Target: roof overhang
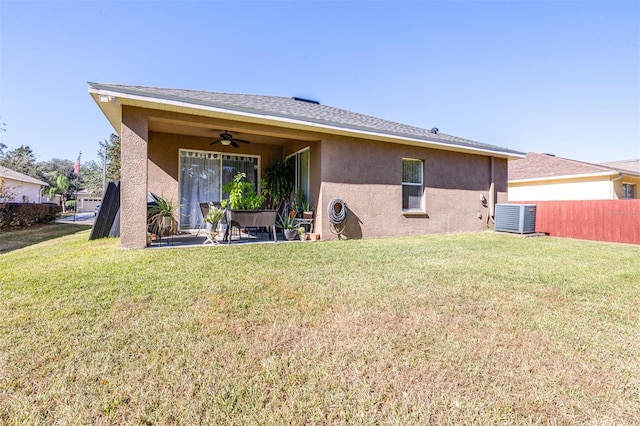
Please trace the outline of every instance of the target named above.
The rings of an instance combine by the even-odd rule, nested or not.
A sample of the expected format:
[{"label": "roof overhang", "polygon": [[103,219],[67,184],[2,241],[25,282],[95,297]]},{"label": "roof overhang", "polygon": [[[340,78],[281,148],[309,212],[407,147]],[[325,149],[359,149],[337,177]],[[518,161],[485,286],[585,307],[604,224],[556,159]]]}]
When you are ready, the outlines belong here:
[{"label": "roof overhang", "polygon": [[296,130],[358,138],[451,151],[509,159],[525,158],[525,154],[515,152],[463,146],[439,141],[405,136],[340,125],[335,125],[307,120],[302,120],[270,114],[236,108],[191,102],[187,102],[181,99],[143,95],[125,90],[120,91],[106,88],[94,83],[90,83],[89,92],[116,132],[120,133],[123,105],[161,111],[255,124],[260,124]]}]

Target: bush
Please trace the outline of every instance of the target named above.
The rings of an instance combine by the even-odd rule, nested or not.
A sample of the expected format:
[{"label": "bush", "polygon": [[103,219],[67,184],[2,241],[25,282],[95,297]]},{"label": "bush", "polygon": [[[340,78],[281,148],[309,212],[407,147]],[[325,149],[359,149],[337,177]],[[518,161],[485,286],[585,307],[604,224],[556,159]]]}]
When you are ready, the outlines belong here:
[{"label": "bush", "polygon": [[45,223],[53,221],[61,211],[61,207],[54,204],[13,203],[0,203],[0,230],[5,230],[11,228],[24,228],[29,227],[35,223]]}]

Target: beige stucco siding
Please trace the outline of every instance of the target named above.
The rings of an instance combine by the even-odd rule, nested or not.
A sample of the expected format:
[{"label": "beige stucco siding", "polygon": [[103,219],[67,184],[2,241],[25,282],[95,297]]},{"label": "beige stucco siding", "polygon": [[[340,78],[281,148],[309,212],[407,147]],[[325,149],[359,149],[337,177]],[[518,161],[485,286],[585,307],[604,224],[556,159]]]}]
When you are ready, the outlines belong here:
[{"label": "beige stucco siding", "polygon": [[[340,197],[349,207],[348,225],[343,236],[349,238],[358,238],[485,230],[488,210],[482,203],[482,195],[488,200],[491,181],[491,159],[485,156],[457,153],[424,148],[353,139],[322,140],[322,161],[320,211],[323,219],[319,225],[324,239],[335,238],[325,217],[328,204],[333,197]],[[424,214],[412,215],[402,213],[402,158],[418,159],[424,161]],[[506,160],[495,160],[493,173],[499,197],[503,198],[506,191]]]},{"label": "beige stucco siding", "polygon": [[0,181],[4,182],[4,187],[11,196],[6,198],[0,198],[0,202],[13,202],[20,203],[24,202],[29,203],[42,203],[42,199],[41,190],[44,186],[38,184],[16,180],[9,178],[0,178]]},{"label": "beige stucco siding", "polygon": [[640,184],[640,178],[625,175],[620,179],[612,178],[608,176],[588,177],[584,177],[569,179],[547,180],[535,182],[513,182],[509,183],[509,201],[534,201],[538,200],[542,201],[546,200],[550,201],[573,200],[597,200],[618,199],[622,197],[622,183],[631,183]]},{"label": "beige stucco siding", "polygon": [[121,144],[121,194],[120,231],[122,248],[142,248],[146,247],[147,223],[147,185],[148,119],[145,113],[135,108],[123,106],[122,111]]},{"label": "beige stucco siding", "polygon": [[[348,225],[343,236],[347,238],[365,238],[483,230],[487,228],[488,204],[493,197],[497,203],[506,201],[507,179],[507,160],[479,154],[472,154],[342,136],[328,136],[315,133],[282,134],[282,140],[275,131],[270,131],[270,138],[263,144],[257,135],[250,144],[243,144],[238,148],[219,144],[209,145],[218,135],[207,137],[184,134],[180,132],[184,127],[177,118],[183,118],[198,127],[206,125],[191,117],[173,117],[165,112],[160,122],[158,117],[149,118],[148,111],[123,106],[122,130],[121,245],[125,248],[140,248],[146,246],[146,208],[147,192],[152,192],[179,203],[179,151],[185,149],[260,156],[260,178],[265,168],[302,149],[309,148],[310,168],[310,202],[315,209],[315,230],[324,240],[338,238],[331,233],[326,211],[329,201],[334,197],[341,197],[349,207]],[[402,158],[422,160],[424,165],[423,190],[424,212],[408,214],[402,212]],[[207,123],[211,127],[233,128],[231,123],[224,123],[224,127]],[[493,181],[495,189],[495,198],[489,192]]]}]

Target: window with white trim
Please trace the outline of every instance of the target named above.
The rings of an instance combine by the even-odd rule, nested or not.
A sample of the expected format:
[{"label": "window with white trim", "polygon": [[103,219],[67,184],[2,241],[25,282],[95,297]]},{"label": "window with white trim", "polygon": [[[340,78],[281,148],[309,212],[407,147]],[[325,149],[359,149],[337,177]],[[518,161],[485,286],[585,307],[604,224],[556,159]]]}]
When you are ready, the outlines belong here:
[{"label": "window with white trim", "polygon": [[623,183],[622,186],[622,198],[625,199],[635,199],[636,195],[635,184],[627,183]]},{"label": "window with white trim", "polygon": [[402,207],[403,211],[423,211],[423,171],[424,165],[422,160],[412,159],[402,159]]}]

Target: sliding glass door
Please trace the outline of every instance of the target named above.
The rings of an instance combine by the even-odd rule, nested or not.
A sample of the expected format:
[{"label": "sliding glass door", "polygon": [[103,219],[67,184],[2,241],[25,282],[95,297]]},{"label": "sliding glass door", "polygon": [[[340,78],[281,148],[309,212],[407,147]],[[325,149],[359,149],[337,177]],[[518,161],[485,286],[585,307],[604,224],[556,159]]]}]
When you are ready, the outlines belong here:
[{"label": "sliding glass door", "polygon": [[253,183],[258,191],[259,171],[259,157],[255,156],[225,154],[216,152],[189,150],[180,150],[179,173],[179,186],[180,214],[179,221],[181,229],[193,229],[198,228],[202,220],[202,215],[198,204],[202,202],[219,202],[227,196],[222,193],[222,187],[233,179],[236,174],[242,172],[246,174],[246,181]]},{"label": "sliding glass door", "polygon": [[309,148],[305,148],[286,158],[290,161],[293,161],[295,166],[295,190],[304,193],[305,200],[309,201],[310,193],[310,152]]}]

